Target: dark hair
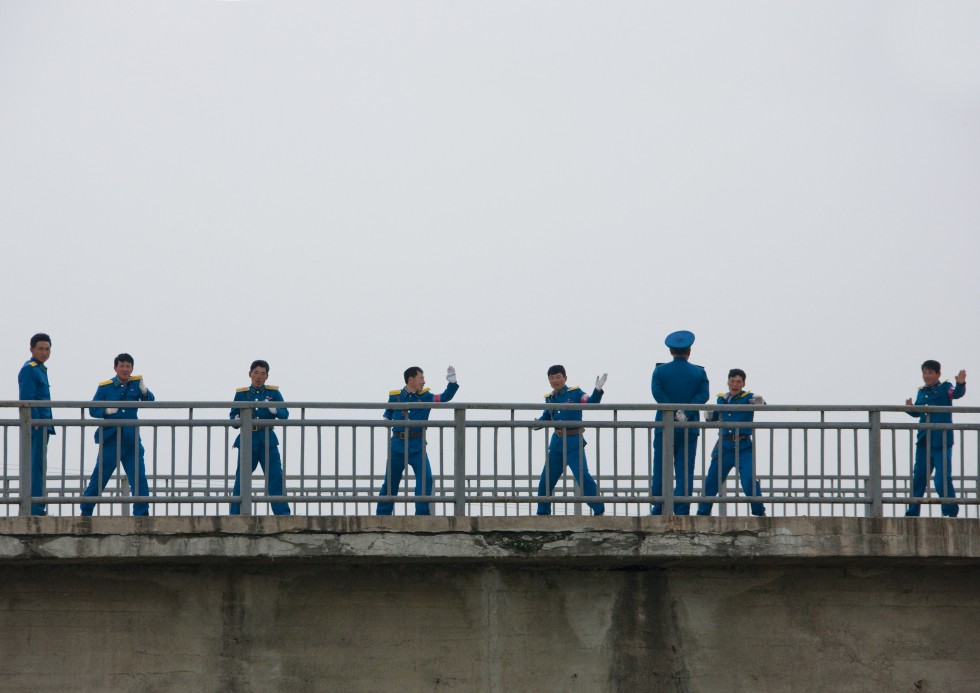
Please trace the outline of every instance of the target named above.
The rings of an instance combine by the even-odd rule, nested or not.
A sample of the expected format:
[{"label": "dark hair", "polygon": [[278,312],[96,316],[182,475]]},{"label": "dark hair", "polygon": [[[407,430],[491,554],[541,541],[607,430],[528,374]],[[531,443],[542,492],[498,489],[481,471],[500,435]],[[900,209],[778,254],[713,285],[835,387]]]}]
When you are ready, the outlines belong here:
[{"label": "dark hair", "polygon": [[566,371],[563,365],[554,365],[549,368],[547,374],[549,376],[557,374],[560,374],[567,377]]},{"label": "dark hair", "polygon": [[738,368],[734,368],[729,371],[728,376],[729,379],[736,376],[740,377],[745,381],[746,377],[744,370]]},{"label": "dark hair", "polygon": [[270,369],[269,365],[267,361],[261,359],[257,359],[252,362],[249,369],[249,374],[253,371],[258,367],[263,367],[268,372]]},{"label": "dark hair", "polygon": [[691,348],[689,347],[684,349],[670,349],[670,354],[673,356],[690,356],[691,352]]},{"label": "dark hair", "polygon": [[45,333],[37,333],[31,337],[30,344],[31,349],[35,348],[36,344],[41,341],[45,341],[51,344],[51,340],[50,336]]},{"label": "dark hair", "polygon": [[922,363],[921,370],[925,370],[928,369],[937,372],[941,372],[941,366],[939,362],[935,360],[927,360]]},{"label": "dark hair", "polygon": [[134,366],[134,362],[135,363],[133,358],[130,354],[126,353],[120,353],[114,360],[114,367],[123,362],[127,362]]},{"label": "dark hair", "polygon": [[404,371],[404,378],[406,385],[409,379],[423,372],[421,368],[417,366],[412,366]]}]

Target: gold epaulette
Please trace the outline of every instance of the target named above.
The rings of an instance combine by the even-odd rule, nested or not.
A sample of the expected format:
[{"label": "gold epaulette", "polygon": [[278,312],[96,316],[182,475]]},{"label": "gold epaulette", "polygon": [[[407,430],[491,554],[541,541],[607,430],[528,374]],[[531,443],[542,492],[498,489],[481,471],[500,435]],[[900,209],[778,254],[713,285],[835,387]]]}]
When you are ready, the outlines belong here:
[{"label": "gold epaulette", "polygon": [[718,393],[717,396],[718,398],[722,398],[726,397],[728,393],[726,392],[720,392],[722,393]]},{"label": "gold epaulette", "polygon": [[278,390],[279,388],[279,386],[275,385],[266,385],[265,388],[269,390]]},{"label": "gold epaulette", "polygon": [[31,367],[35,367],[39,364],[35,361],[30,361],[28,365],[33,366]]},{"label": "gold epaulette", "polygon": [[104,386],[112,384],[112,380],[111,379],[100,383],[99,382],[99,387]]},{"label": "gold epaulette", "polygon": [[138,381],[142,379],[142,376],[140,375],[130,376],[130,381]]},{"label": "gold epaulette", "polygon": [[426,388],[415,394],[420,395],[421,395],[426,393],[430,391],[430,388]]},{"label": "gold epaulette", "polygon": [[401,393],[401,389],[399,389],[395,390],[389,391],[389,396],[393,396],[398,395]]},{"label": "gold epaulette", "polygon": [[237,388],[236,390],[236,393],[244,392],[248,392],[250,389],[250,387],[245,387],[241,388]]},{"label": "gold epaulette", "polygon": [[570,386],[572,387],[568,387],[567,389],[569,392],[577,390],[581,390],[582,389],[578,386]]}]

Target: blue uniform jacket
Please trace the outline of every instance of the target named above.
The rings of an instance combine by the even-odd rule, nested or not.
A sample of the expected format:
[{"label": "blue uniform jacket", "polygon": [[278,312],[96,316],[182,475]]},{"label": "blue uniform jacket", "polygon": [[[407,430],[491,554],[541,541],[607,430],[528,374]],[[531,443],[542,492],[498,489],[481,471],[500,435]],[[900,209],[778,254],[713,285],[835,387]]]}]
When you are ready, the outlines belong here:
[{"label": "blue uniform jacket", "polygon": [[[656,402],[662,404],[705,404],[709,397],[709,383],[704,367],[689,363],[687,359],[675,357],[670,363],[658,363],[652,374],[651,391]],[[698,411],[685,411],[688,421],[699,421],[700,417]],[[663,421],[663,411],[657,411],[656,421]]]},{"label": "blue uniform jacket", "polygon": [[[237,389],[234,398],[235,402],[243,402],[248,401],[282,403],[284,399],[277,386],[266,385],[261,388],[256,388],[252,386]],[[267,429],[269,432],[269,445],[278,445],[279,441],[274,429],[259,428],[253,431],[253,450],[257,449],[255,445],[264,445]],[[266,408],[258,408],[253,410],[255,419],[289,419],[288,409],[284,407],[278,407],[276,413],[271,412]],[[230,412],[230,419],[240,418],[240,408],[232,408]],[[240,434],[234,442],[233,447],[238,448],[240,444]]]},{"label": "blue uniform jacket", "polygon": [[[155,397],[150,390],[144,397],[140,391],[139,385],[142,379],[141,375],[131,376],[128,382],[124,384],[116,377],[100,383],[92,401],[96,402],[155,401]],[[93,418],[103,418],[109,421],[116,420],[134,420],[138,418],[138,408],[119,408],[117,412],[107,416],[105,412],[106,407],[90,407],[90,413]],[[121,429],[124,439],[129,439],[136,434],[137,429],[133,427],[119,428],[108,427],[95,430],[95,438],[96,442],[105,441],[111,440]]]},{"label": "blue uniform jacket", "polygon": [[[720,412],[715,411],[706,413],[705,422],[719,420],[726,423],[750,422],[754,420],[754,410],[740,411],[739,410]],[[755,395],[748,391],[744,391],[734,398],[727,392],[718,394],[716,404],[723,405],[750,405]],[[722,428],[721,436],[744,436],[753,434],[753,429]]]},{"label": "blue uniform jacket", "polygon": [[[576,404],[599,403],[603,395],[603,391],[594,389],[592,395],[588,396],[577,386],[570,387],[566,386],[557,392],[552,392],[545,396],[545,404],[553,404],[572,403]],[[549,421],[583,421],[583,410],[545,410],[538,420]]]},{"label": "blue uniform jacket", "polygon": [[[403,388],[399,390],[393,390],[389,392],[388,403],[439,402],[446,402],[451,401],[459,388],[458,383],[447,383],[447,389],[441,394],[437,395],[432,393],[428,387],[416,393],[409,393]],[[404,409],[399,410],[387,409],[383,412],[383,417],[389,420],[428,420],[432,409],[426,408]],[[392,427],[393,433],[400,433],[405,431],[405,427]],[[422,427],[411,428],[411,432],[422,432]]]},{"label": "blue uniform jacket", "polygon": [[[962,398],[966,391],[966,385],[958,383],[954,386],[948,380],[929,387],[923,386],[919,388],[914,405],[919,406],[937,406],[950,408],[950,410],[924,413],[917,413],[909,412],[910,416],[919,418],[920,423],[938,423],[945,424],[952,423],[952,400]],[[931,430],[929,437],[932,447],[942,447],[944,443],[943,433],[945,433],[945,446],[953,445],[953,431],[945,431]],[[917,433],[917,444],[926,445],[927,431],[922,430]]]},{"label": "blue uniform jacket", "polygon": [[[50,388],[46,366],[32,359],[25,362],[18,375],[19,393],[19,399],[26,401],[50,401]],[[31,407],[31,416],[32,420],[53,419],[51,407]],[[55,433],[54,428],[49,426],[49,433]]]}]

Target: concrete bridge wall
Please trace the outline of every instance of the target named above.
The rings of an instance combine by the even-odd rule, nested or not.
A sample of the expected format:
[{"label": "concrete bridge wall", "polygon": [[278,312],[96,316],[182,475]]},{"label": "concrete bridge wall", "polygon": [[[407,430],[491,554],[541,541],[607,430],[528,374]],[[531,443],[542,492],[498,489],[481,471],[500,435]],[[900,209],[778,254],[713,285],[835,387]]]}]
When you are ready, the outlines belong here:
[{"label": "concrete bridge wall", "polygon": [[15,518],[0,520],[0,686],[3,691],[787,691],[980,691],[980,523],[974,520],[657,518],[505,518],[456,521],[452,518],[224,518]]}]

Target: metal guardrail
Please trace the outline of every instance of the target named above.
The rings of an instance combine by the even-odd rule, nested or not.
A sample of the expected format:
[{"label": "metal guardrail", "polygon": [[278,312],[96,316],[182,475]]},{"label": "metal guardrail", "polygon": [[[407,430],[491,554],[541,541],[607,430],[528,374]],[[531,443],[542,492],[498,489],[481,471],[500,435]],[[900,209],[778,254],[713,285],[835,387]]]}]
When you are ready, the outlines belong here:
[{"label": "metal guardrail", "polygon": [[[553,502],[555,514],[581,514],[585,503],[602,501],[608,515],[646,515],[652,503],[664,503],[666,513],[677,503],[714,502],[714,514],[747,515],[752,501],[765,504],[769,516],[900,516],[909,502],[920,503],[923,516],[938,516],[943,500],[936,496],[931,473],[924,497],[910,498],[916,432],[953,430],[952,477],[961,516],[978,517],[980,408],[953,407],[954,424],[921,424],[907,415],[930,410],[925,407],[764,405],[755,408],[757,422],[736,424],[739,429],[753,429],[752,470],[761,487],[760,496],[745,496],[737,480],[737,466],[712,500],[702,497],[711,452],[719,431],[732,423],[675,422],[673,406],[461,403],[428,404],[287,402],[290,420],[257,419],[251,414],[262,402],[125,402],[117,405],[143,410],[139,422],[85,418],[92,401],[50,402],[56,418],[43,422],[57,431],[48,441],[45,496],[30,498],[30,446],[35,423],[30,417],[31,402],[0,402],[0,515],[29,514],[32,502],[47,504],[49,515],[77,516],[81,497],[100,454],[91,434],[97,429],[139,427],[145,451],[149,496],[132,497],[121,465],[102,496],[91,499],[100,515],[130,514],[134,502],[149,502],[154,515],[227,514],[230,503],[241,503],[241,513],[268,512],[269,502],[288,502],[294,513],[316,515],[373,515],[378,501],[394,501],[397,513],[410,513],[417,500],[432,502],[433,513],[463,516],[533,514],[539,501]],[[411,421],[411,428],[422,428],[433,470],[431,496],[417,496],[410,466],[397,496],[378,496],[383,482],[389,478],[389,430],[406,422],[381,419],[380,410],[432,408],[432,421]],[[587,465],[598,485],[599,497],[583,495],[567,469],[552,496],[537,497],[538,481],[547,461],[552,428],[585,428]],[[240,495],[231,494],[238,458],[231,441],[241,432],[278,429],[284,472],[284,496],[265,494],[261,477],[242,474]],[[673,495],[673,465],[664,463],[664,495],[652,496],[653,439],[659,429],[669,449],[678,430],[698,449],[689,495]],[[535,418],[544,409],[583,409],[585,422],[549,422],[546,432]],[[686,411],[746,410],[746,406],[683,405]],[[231,406],[242,410],[241,422],[227,419]],[[567,464],[583,466],[582,460],[565,449]],[[241,436],[246,460],[252,435]],[[655,412],[665,411],[664,422],[654,422]]]}]

